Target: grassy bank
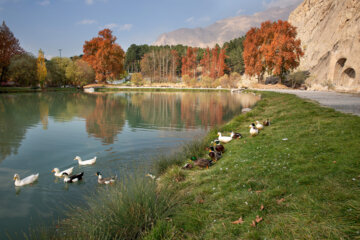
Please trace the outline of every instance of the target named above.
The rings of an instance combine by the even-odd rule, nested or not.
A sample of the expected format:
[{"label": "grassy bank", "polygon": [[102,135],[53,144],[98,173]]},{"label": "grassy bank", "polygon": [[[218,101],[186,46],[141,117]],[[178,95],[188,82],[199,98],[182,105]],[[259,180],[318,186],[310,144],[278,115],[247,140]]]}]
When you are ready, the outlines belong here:
[{"label": "grassy bank", "polygon": [[[235,131],[243,133],[244,138],[225,145],[226,151],[222,159],[207,170],[198,169],[184,170],[179,167],[192,156],[206,156],[205,146],[212,139],[216,138],[217,129],[212,130],[205,139],[186,146],[176,155],[160,159],[156,167],[158,174],[162,174],[159,181],[142,180],[136,184],[121,185],[90,200],[88,208],[72,211],[68,218],[59,225],[55,239],[91,239],[87,233],[97,239],[166,239],[360,239],[360,117],[339,113],[292,95],[264,92],[262,99],[251,112],[238,116],[219,130],[223,132]],[[250,138],[248,125],[255,120],[263,120],[267,118],[272,119],[272,125],[264,129],[257,137]],[[261,221],[252,225],[257,216]],[[233,224],[242,217],[243,223]]]},{"label": "grassy bank", "polygon": [[[227,151],[219,162],[208,170],[180,170],[185,180],[172,186],[185,200],[171,219],[172,231],[176,231],[182,238],[197,239],[356,239],[360,237],[360,118],[336,112],[313,103],[290,95],[271,93],[263,93],[263,98],[253,111],[235,118],[220,130],[225,131],[234,130],[245,134],[245,138],[225,145]],[[262,120],[270,117],[273,123],[256,137],[250,138],[248,124],[257,119]],[[168,187],[172,177],[169,170],[163,180]],[[256,216],[263,219],[255,227],[251,225]],[[240,224],[231,223],[241,217],[244,222]],[[213,131],[212,138],[216,137]]]},{"label": "grassy bank", "polygon": [[39,88],[21,87],[0,87],[0,93],[12,93],[31,92],[47,92],[62,91],[71,92],[76,91],[80,91],[79,89],[75,88],[47,88],[43,89]]}]

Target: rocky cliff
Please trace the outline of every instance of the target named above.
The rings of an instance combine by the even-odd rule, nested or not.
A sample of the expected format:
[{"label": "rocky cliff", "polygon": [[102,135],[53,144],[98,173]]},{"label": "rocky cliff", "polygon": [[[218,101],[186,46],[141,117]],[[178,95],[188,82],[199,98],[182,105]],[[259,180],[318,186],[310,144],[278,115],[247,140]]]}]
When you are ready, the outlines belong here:
[{"label": "rocky cliff", "polygon": [[212,47],[216,44],[222,45],[225,42],[245,35],[248,30],[252,27],[259,27],[262,22],[268,20],[275,21],[279,19],[286,20],[291,12],[297,7],[297,4],[281,8],[277,7],[268,9],[262,12],[260,12],[247,16],[239,16],[223,19],[216,22],[215,23],[203,28],[183,28],[167,33],[160,35],[153,45],[172,45],[181,44],[196,47]]},{"label": "rocky cliff", "polygon": [[311,74],[311,78],[308,82],[312,88],[326,88],[344,91],[360,91],[360,0],[305,0],[289,15],[289,22],[293,25],[297,27],[298,35],[302,42],[302,47],[306,51],[299,68],[302,70],[310,70]]}]

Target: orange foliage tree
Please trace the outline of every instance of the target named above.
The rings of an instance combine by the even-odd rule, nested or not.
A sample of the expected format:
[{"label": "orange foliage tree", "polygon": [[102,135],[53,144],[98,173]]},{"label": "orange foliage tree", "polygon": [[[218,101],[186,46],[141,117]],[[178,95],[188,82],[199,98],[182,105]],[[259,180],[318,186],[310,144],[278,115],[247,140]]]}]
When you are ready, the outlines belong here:
[{"label": "orange foliage tree", "polygon": [[1,82],[5,81],[5,77],[9,66],[11,58],[16,55],[22,54],[25,52],[24,51],[20,46],[18,39],[15,38],[13,34],[7,26],[4,21],[0,27],[0,75],[0,82]]},{"label": "orange foliage tree", "polygon": [[260,28],[251,28],[247,33],[244,42],[244,50],[243,55],[245,67],[245,73],[251,76],[257,75],[261,79],[265,72],[271,74],[278,75],[282,80],[286,74],[300,65],[300,57],[304,54],[301,48],[301,41],[296,38],[297,33],[296,28],[286,21],[279,20],[276,22],[267,21],[262,23]]},{"label": "orange foliage tree", "polygon": [[202,75],[205,76],[209,76],[210,72],[210,64],[211,66],[210,59],[210,50],[208,46],[205,52],[204,50],[203,58],[200,60],[200,64],[202,67]]},{"label": "orange foliage tree", "polygon": [[101,82],[104,82],[108,79],[114,79],[118,77],[123,71],[124,62],[125,54],[123,50],[119,45],[115,43],[116,37],[112,35],[112,31],[108,28],[98,32],[98,37],[93,38],[89,41],[85,41],[83,48],[84,53],[83,58],[94,70],[96,75],[96,79]]},{"label": "orange foliage tree", "polygon": [[203,55],[202,59],[200,60],[200,64],[202,67],[202,75],[204,76],[208,76],[214,79],[218,77],[220,77],[224,75],[226,70],[228,69],[225,63],[225,59],[229,56],[226,55],[226,48],[224,48],[220,49],[218,45],[217,45],[212,49],[207,48]]},{"label": "orange foliage tree", "polygon": [[197,64],[196,60],[197,56],[197,48],[188,47],[186,55],[182,58],[182,76],[187,75],[188,75],[193,78],[195,77],[195,75]]}]

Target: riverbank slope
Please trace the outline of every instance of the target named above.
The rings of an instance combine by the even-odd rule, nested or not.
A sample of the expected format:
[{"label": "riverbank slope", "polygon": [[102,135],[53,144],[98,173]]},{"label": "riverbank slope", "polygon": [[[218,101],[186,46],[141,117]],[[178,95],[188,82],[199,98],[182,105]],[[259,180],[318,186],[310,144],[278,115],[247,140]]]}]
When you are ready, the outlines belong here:
[{"label": "riverbank slope", "polygon": [[[251,112],[237,117],[220,130],[225,131],[235,131],[243,133],[244,139],[235,140],[225,145],[227,151],[221,160],[208,170],[181,170],[185,180],[178,183],[169,170],[162,179],[164,185],[172,185],[185,199],[169,221],[168,232],[162,236],[166,238],[178,234],[176,238],[204,239],[353,239],[360,236],[360,201],[359,197],[360,189],[360,121],[360,117],[340,113],[292,95],[266,92],[262,93],[263,98]],[[267,119],[272,119],[272,125],[266,128],[255,138],[250,137],[248,127],[251,122]],[[211,132],[211,138],[216,138],[215,132]],[[155,225],[153,232],[160,232]],[[241,218],[243,221],[233,222]]]}]

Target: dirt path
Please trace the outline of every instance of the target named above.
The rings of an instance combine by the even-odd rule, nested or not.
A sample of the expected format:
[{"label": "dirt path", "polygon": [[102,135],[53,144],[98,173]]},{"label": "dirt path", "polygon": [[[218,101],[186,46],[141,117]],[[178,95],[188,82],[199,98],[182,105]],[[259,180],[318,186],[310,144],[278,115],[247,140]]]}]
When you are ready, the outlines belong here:
[{"label": "dirt path", "polygon": [[255,89],[261,91],[271,91],[283,93],[287,93],[294,94],[302,98],[305,98],[319,102],[323,106],[334,108],[335,110],[346,113],[349,113],[360,116],[360,94],[350,94],[331,92],[310,91],[294,90],[272,89]]}]

